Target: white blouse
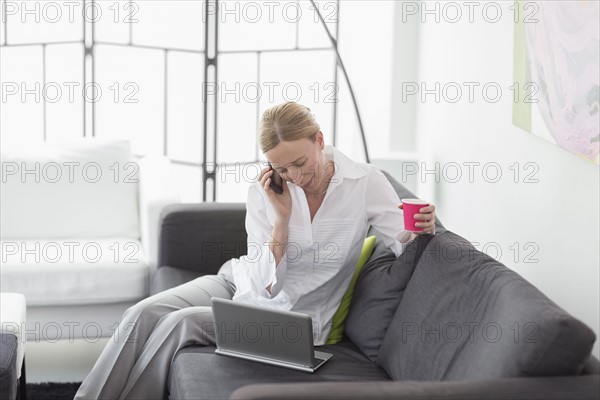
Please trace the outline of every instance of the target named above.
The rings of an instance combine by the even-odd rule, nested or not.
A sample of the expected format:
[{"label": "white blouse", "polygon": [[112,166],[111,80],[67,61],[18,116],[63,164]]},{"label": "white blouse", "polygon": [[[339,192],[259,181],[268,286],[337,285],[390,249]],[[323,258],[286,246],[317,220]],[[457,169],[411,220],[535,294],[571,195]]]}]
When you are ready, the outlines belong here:
[{"label": "white blouse", "polygon": [[[276,268],[274,256],[268,246],[275,218],[275,213],[260,183],[256,182],[249,188],[245,226],[248,234],[248,254],[232,261],[232,269],[236,292],[232,300],[308,314],[312,317],[315,346],[324,344],[331,328],[331,321],[348,286],[356,266],[369,224],[382,233],[386,245],[399,257],[412,234],[404,230],[403,213],[398,207],[400,200],[396,192],[381,171],[375,166],[354,161],[332,146],[324,146],[324,152],[326,159],[334,161],[335,171],[322,204],[311,222],[308,204],[303,189],[291,183],[287,183],[292,199],[292,210],[289,225],[288,245],[285,255]],[[271,295],[265,288],[272,284]]]}]

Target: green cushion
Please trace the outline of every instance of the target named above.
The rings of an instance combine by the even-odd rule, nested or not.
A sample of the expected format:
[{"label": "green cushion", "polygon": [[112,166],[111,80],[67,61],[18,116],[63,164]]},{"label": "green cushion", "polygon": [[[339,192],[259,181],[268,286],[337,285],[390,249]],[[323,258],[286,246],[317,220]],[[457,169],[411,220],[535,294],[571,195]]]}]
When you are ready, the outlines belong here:
[{"label": "green cushion", "polygon": [[355,269],[353,276],[337,310],[332,319],[332,327],[327,339],[326,344],[334,344],[340,342],[344,335],[344,327],[345,321],[349,312],[355,285],[359,275],[363,267],[370,257],[375,247],[376,241],[376,236],[370,236],[365,239],[362,250]]}]

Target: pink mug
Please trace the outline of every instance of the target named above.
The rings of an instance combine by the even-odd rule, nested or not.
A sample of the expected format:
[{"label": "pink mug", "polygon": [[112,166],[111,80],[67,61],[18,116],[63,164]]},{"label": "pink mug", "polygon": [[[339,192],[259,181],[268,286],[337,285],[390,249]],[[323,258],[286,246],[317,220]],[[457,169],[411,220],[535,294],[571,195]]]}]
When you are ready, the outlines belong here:
[{"label": "pink mug", "polygon": [[420,209],[429,205],[425,200],[405,198],[401,200],[403,205],[404,222],[405,230],[407,231],[418,232],[422,231],[422,228],[416,227],[415,223],[424,221],[420,220],[415,220],[413,215],[420,213]]}]

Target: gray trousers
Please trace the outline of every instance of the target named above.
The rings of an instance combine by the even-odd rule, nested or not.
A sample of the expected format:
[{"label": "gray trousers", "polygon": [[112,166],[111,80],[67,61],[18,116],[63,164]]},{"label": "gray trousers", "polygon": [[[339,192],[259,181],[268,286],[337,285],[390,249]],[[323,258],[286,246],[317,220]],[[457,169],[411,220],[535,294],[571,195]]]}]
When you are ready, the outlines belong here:
[{"label": "gray trousers", "polygon": [[193,344],[214,345],[215,341],[212,313],[210,306],[211,296],[232,299],[235,288],[229,275],[220,272],[219,275],[207,275],[147,298],[132,306],[124,313],[122,321],[101,354],[91,372],[82,383],[74,399],[167,399],[169,369],[174,356],[179,349]]}]

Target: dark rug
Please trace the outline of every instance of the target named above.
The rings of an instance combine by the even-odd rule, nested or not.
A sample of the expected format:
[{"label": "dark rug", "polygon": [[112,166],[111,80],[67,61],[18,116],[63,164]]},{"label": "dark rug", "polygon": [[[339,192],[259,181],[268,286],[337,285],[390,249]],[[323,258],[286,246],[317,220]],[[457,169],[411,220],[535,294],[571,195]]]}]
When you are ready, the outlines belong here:
[{"label": "dark rug", "polygon": [[67,383],[59,383],[49,382],[47,383],[28,383],[26,386],[26,394],[27,400],[72,400],[77,390],[81,384],[81,382]]}]

